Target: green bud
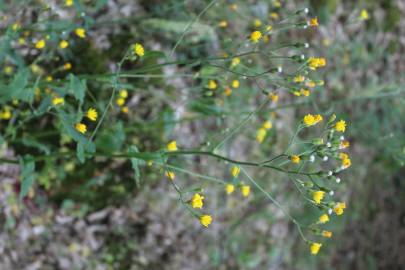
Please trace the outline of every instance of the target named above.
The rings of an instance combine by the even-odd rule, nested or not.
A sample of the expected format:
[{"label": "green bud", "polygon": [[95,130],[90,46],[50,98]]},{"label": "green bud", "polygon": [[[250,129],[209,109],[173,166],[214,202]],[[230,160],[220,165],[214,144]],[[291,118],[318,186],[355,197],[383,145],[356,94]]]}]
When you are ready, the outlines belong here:
[{"label": "green bud", "polygon": [[312,141],[313,144],[316,145],[320,145],[324,144],[324,142],[323,138],[314,138]]}]

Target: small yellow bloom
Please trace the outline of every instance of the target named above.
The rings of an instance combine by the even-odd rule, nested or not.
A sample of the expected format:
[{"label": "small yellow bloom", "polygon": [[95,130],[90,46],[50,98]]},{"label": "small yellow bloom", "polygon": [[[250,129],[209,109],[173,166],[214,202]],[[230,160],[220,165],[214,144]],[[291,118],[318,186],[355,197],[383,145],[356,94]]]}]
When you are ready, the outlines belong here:
[{"label": "small yellow bloom", "polygon": [[209,215],[204,215],[200,216],[200,222],[204,227],[208,227],[212,222],[212,217]]},{"label": "small yellow bloom", "polygon": [[44,39],[40,39],[42,40],[37,41],[35,45],[36,48],[39,49],[43,49],[46,45],[46,41]]},{"label": "small yellow bloom", "polygon": [[233,80],[232,83],[232,87],[236,89],[237,88],[241,85],[240,84],[238,80]]},{"label": "small yellow bloom", "polygon": [[73,0],[65,0],[65,5],[68,7],[72,6],[74,2]]},{"label": "small yellow bloom", "polygon": [[310,69],[315,70],[320,67],[322,67],[326,65],[326,60],[327,59],[323,58],[310,57],[308,60],[308,64],[310,68]]},{"label": "small yellow bloom", "polygon": [[344,152],[340,153],[339,152],[339,157],[341,160],[348,159],[349,159],[349,155],[346,153],[342,153]]},{"label": "small yellow bloom", "polygon": [[233,177],[237,177],[239,175],[240,171],[240,167],[236,166],[233,166],[231,169],[231,174]]},{"label": "small yellow bloom", "polygon": [[53,81],[53,77],[50,75],[49,74],[46,78],[46,81],[49,82]]},{"label": "small yellow bloom", "polygon": [[278,13],[274,12],[271,12],[270,15],[271,18],[275,20],[277,20],[279,17]]},{"label": "small yellow bloom", "polygon": [[367,10],[363,9],[362,9],[360,13],[360,19],[363,20],[368,20],[369,18],[369,14]]},{"label": "small yellow bloom", "polygon": [[300,93],[304,96],[308,97],[310,95],[310,91],[307,89],[301,88],[300,91]]},{"label": "small yellow bloom", "polygon": [[299,75],[293,78],[293,80],[294,82],[299,83],[304,81],[305,79],[306,78],[302,75]]},{"label": "small yellow bloom", "polygon": [[332,232],[324,230],[323,232],[322,230],[322,236],[327,238],[331,238],[332,236]]},{"label": "small yellow bloom", "polygon": [[301,97],[301,92],[299,91],[293,91],[293,93],[294,95],[299,97],[300,95]]},{"label": "small yellow bloom", "polygon": [[335,126],[335,130],[339,132],[345,132],[346,126],[346,122],[343,120],[338,120],[340,121],[336,122]]},{"label": "small yellow bloom", "polygon": [[21,28],[21,24],[17,22],[12,25],[12,29],[13,31],[17,31]]},{"label": "small yellow bloom", "polygon": [[97,111],[93,108],[89,108],[87,112],[86,113],[86,117],[92,121],[96,121],[98,116],[98,115]]},{"label": "small yellow bloom", "polygon": [[311,126],[316,124],[315,117],[311,114],[306,114],[308,115],[304,116],[303,121],[304,124],[308,126]]},{"label": "small yellow bloom", "polygon": [[232,184],[226,184],[225,191],[226,189],[226,192],[228,195],[233,193],[235,189],[235,186]]},{"label": "small yellow bloom", "polygon": [[72,64],[68,62],[69,63],[66,63],[63,65],[63,69],[66,70],[70,70],[72,68]]},{"label": "small yellow bloom", "polygon": [[272,102],[276,103],[278,101],[279,97],[277,94],[271,93],[270,92],[269,96],[272,101]]},{"label": "small yellow bloom", "polygon": [[267,130],[268,130],[272,128],[272,122],[270,121],[266,121],[265,123],[264,121],[263,128]]},{"label": "small yellow bloom", "polygon": [[260,143],[262,143],[263,142],[265,137],[267,133],[266,129],[265,128],[261,128],[259,129],[258,130],[256,136],[256,140]]},{"label": "small yellow bloom", "polygon": [[228,86],[227,85],[224,89],[225,96],[230,96],[232,93],[232,91],[230,87]]},{"label": "small yellow bloom", "polygon": [[291,162],[297,164],[300,162],[300,157],[297,155],[292,155],[290,158]]},{"label": "small yellow bloom", "polygon": [[211,90],[215,90],[217,88],[217,84],[215,80],[209,80],[207,87],[207,88]]},{"label": "small yellow bloom", "polygon": [[343,149],[348,148],[350,146],[350,142],[346,140],[344,140],[340,142],[340,148]]},{"label": "small yellow bloom", "polygon": [[125,104],[125,99],[123,98],[119,98],[116,100],[116,104],[121,107],[122,106]]},{"label": "small yellow bloom", "polygon": [[242,194],[244,197],[248,197],[250,193],[251,188],[250,187],[249,185],[242,185],[241,190]]},{"label": "small yellow bloom", "polygon": [[166,171],[165,174],[166,177],[173,181],[175,178],[175,173],[171,171]]},{"label": "small yellow bloom", "polygon": [[308,25],[314,27],[320,25],[318,24],[318,20],[315,16],[315,18],[311,18],[308,23]]},{"label": "small yellow bloom", "polygon": [[0,119],[7,120],[9,120],[10,119],[12,115],[10,109],[7,108],[5,109],[4,110],[0,112]]},{"label": "small yellow bloom", "polygon": [[323,117],[319,114],[315,115],[314,116],[315,123],[317,123],[323,121]]},{"label": "small yellow bloom", "polygon": [[322,245],[323,244],[317,243],[312,243],[310,247],[311,253],[312,255],[316,255],[319,251]]},{"label": "small yellow bloom", "polygon": [[85,38],[86,36],[86,30],[83,28],[77,28],[75,29],[75,33],[78,37],[82,38]]},{"label": "small yellow bloom", "polygon": [[60,41],[59,46],[61,49],[64,49],[68,47],[69,46],[69,42],[65,40],[61,40],[63,41]]},{"label": "small yellow bloom", "polygon": [[350,158],[345,158],[347,159],[343,159],[342,162],[342,167],[345,169],[351,166],[351,162]]},{"label": "small yellow bloom", "polygon": [[130,111],[129,110],[128,106],[125,106],[121,108],[121,112],[126,114]]},{"label": "small yellow bloom", "polygon": [[192,198],[190,203],[193,208],[197,208],[201,209],[203,207],[203,203],[204,197],[197,193],[195,193]]},{"label": "small yellow bloom", "polygon": [[259,19],[255,19],[254,21],[254,25],[257,29],[258,28],[262,25],[262,23]]},{"label": "small yellow bloom", "polygon": [[253,41],[251,42],[257,43],[262,37],[262,33],[259,31],[255,31],[251,33],[250,38]]},{"label": "small yellow bloom", "polygon": [[8,75],[12,74],[14,70],[15,69],[11,66],[8,66],[4,67],[4,73]]},{"label": "small yellow bloom", "polygon": [[319,217],[319,221],[318,222],[322,224],[323,224],[329,221],[329,216],[326,214],[324,214]]},{"label": "small yellow bloom", "polygon": [[270,25],[269,24],[266,28],[266,31],[269,32],[274,28]]},{"label": "small yellow bloom", "polygon": [[236,57],[232,59],[231,64],[232,67],[237,66],[240,62],[240,58],[238,57]]},{"label": "small yellow bloom", "polygon": [[140,57],[144,56],[144,48],[141,44],[137,43],[136,43],[133,48],[134,49],[134,53]]},{"label": "small yellow bloom", "polygon": [[26,44],[26,40],[25,39],[20,37],[18,40],[18,42],[21,46],[22,45]]},{"label": "small yellow bloom", "polygon": [[222,28],[226,28],[228,25],[227,21],[225,20],[223,20],[219,22],[218,26]]},{"label": "small yellow bloom", "polygon": [[85,124],[81,123],[77,123],[75,126],[75,129],[79,132],[83,134],[87,131],[87,128]]},{"label": "small yellow bloom", "polygon": [[320,204],[325,195],[325,192],[323,191],[315,191],[312,193],[312,197],[316,204]]},{"label": "small yellow bloom", "polygon": [[60,97],[54,97],[52,100],[52,104],[55,106],[59,105],[63,105],[64,103],[64,98]]},{"label": "small yellow bloom", "polygon": [[128,97],[128,91],[125,89],[121,89],[119,92],[119,97],[125,99]]},{"label": "small yellow bloom", "polygon": [[334,209],[333,209],[337,216],[338,215],[342,215],[344,211],[345,207],[346,209],[346,204],[344,202],[341,202],[337,203],[334,207]]},{"label": "small yellow bloom", "polygon": [[177,142],[176,141],[172,141],[167,144],[167,149],[170,153],[172,151],[176,151],[178,150],[177,146]]}]

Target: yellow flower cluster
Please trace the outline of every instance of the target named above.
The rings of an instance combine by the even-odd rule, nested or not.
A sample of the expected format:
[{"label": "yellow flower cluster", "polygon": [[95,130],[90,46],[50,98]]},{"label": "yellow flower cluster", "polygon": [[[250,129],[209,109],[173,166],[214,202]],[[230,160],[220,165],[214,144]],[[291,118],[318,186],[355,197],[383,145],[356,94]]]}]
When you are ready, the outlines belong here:
[{"label": "yellow flower cluster", "polygon": [[326,66],[326,60],[327,59],[323,58],[310,57],[308,60],[308,64],[310,69],[315,70],[318,68]]},{"label": "yellow flower cluster", "polygon": [[323,117],[319,114],[316,115],[308,114],[303,118],[303,122],[306,126],[310,126],[315,125],[323,120]]},{"label": "yellow flower cluster", "polygon": [[126,113],[128,113],[129,110],[128,106],[125,106],[126,100],[128,97],[128,91],[125,89],[121,89],[118,94],[118,98],[116,99],[116,103],[120,108],[121,106],[121,112]]}]

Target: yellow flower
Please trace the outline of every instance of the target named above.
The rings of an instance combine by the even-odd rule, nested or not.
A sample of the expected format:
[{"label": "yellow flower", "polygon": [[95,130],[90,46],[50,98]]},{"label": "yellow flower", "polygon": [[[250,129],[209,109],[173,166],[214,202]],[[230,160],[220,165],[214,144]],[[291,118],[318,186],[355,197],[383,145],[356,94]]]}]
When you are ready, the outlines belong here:
[{"label": "yellow flower", "polygon": [[232,59],[231,64],[232,67],[237,66],[240,62],[240,58],[238,57],[236,57]]},{"label": "yellow flower", "polygon": [[302,88],[301,90],[300,88],[300,93],[304,96],[308,97],[310,95],[310,91],[307,89]]},{"label": "yellow flower", "polygon": [[240,84],[238,80],[233,80],[232,83],[232,87],[236,89],[237,88],[241,85]]},{"label": "yellow flower", "polygon": [[12,25],[12,29],[13,31],[17,31],[21,28],[21,24],[17,22]]},{"label": "yellow flower", "polygon": [[368,20],[369,18],[369,14],[367,10],[363,9],[362,9],[360,13],[360,19],[363,20]]},{"label": "yellow flower", "polygon": [[70,70],[72,68],[72,64],[68,62],[69,63],[66,63],[63,65],[63,69],[66,70]]},{"label": "yellow flower", "polygon": [[53,77],[49,75],[49,76],[46,77],[46,81],[49,82],[53,81]]},{"label": "yellow flower", "polygon": [[255,31],[251,33],[250,38],[253,41],[251,42],[257,43],[262,37],[262,33],[259,31]]},{"label": "yellow flower", "polygon": [[242,194],[244,197],[248,197],[250,193],[250,186],[248,185],[242,185],[241,190]]},{"label": "yellow flower", "polygon": [[314,115],[310,114],[306,114],[308,115],[304,116],[303,121],[304,124],[308,126],[311,126],[316,124],[316,121]]},{"label": "yellow flower", "polygon": [[175,173],[171,171],[166,171],[165,174],[165,176],[171,180],[174,180],[175,178]]},{"label": "yellow flower", "polygon": [[119,92],[119,96],[124,99],[126,99],[128,96],[128,91],[125,89],[121,89]]},{"label": "yellow flower", "polygon": [[212,222],[212,217],[209,215],[204,215],[200,216],[200,222],[203,226],[208,227]]},{"label": "yellow flower", "polygon": [[43,39],[40,40],[35,43],[35,47],[38,49],[43,49],[46,45],[46,41]]},{"label": "yellow flower", "polygon": [[98,115],[97,111],[93,108],[89,108],[86,114],[86,117],[92,121],[96,121],[98,116]]},{"label": "yellow flower", "polygon": [[320,204],[320,203],[324,197],[325,193],[324,191],[314,191],[312,195],[313,199],[314,200],[316,204]]},{"label": "yellow flower", "polygon": [[316,83],[312,81],[308,81],[308,83],[307,81],[305,85],[308,87],[312,88],[316,86]]},{"label": "yellow flower", "polygon": [[72,6],[74,1],[72,0],[65,0],[65,5],[69,7],[70,6]]},{"label": "yellow flower", "polygon": [[272,101],[273,102],[277,102],[279,98],[277,94],[271,93],[270,92],[269,97]]},{"label": "yellow flower", "polygon": [[121,112],[126,114],[127,113],[129,112],[129,108],[126,106],[125,106],[121,108]]},{"label": "yellow flower", "polygon": [[301,95],[300,91],[293,91],[293,93],[294,95],[300,97],[298,96],[302,96]]},{"label": "yellow flower", "polygon": [[255,19],[254,21],[254,25],[257,29],[258,28],[262,25],[262,23],[259,19]]},{"label": "yellow flower", "polygon": [[228,24],[226,20],[223,20],[219,22],[218,26],[222,28],[226,28]]},{"label": "yellow flower", "polygon": [[315,123],[317,123],[323,121],[323,117],[319,114],[315,115],[314,116]]},{"label": "yellow flower", "polygon": [[319,67],[322,67],[326,65],[326,59],[324,58],[320,58],[310,57],[308,60],[308,62],[310,69],[314,70]]},{"label": "yellow flower", "polygon": [[350,142],[346,140],[344,140],[340,142],[340,148],[343,149],[344,149],[350,146]]},{"label": "yellow flower", "polygon": [[134,43],[133,50],[134,48],[134,53],[140,57],[144,56],[144,48],[141,44],[137,43],[135,45]]},{"label": "yellow flower", "polygon": [[85,124],[81,123],[77,123],[75,126],[75,129],[79,132],[83,134],[87,131],[87,128]]},{"label": "yellow flower", "polygon": [[211,90],[215,90],[217,88],[217,84],[215,80],[209,80],[207,87],[207,88]]},{"label": "yellow flower", "polygon": [[54,97],[52,100],[52,104],[55,106],[64,104],[64,98],[60,97]]},{"label": "yellow flower", "polygon": [[59,46],[61,49],[64,49],[68,47],[69,46],[69,42],[65,40],[61,40],[63,41],[60,41]]},{"label": "yellow flower", "polygon": [[299,83],[304,81],[305,79],[306,78],[302,75],[299,75],[293,78],[293,80],[294,82]]},{"label": "yellow flower", "polygon": [[336,122],[335,126],[335,130],[339,132],[345,132],[346,126],[346,122],[343,120],[338,120],[340,121]]},{"label": "yellow flower", "polygon": [[78,37],[82,38],[85,38],[86,36],[86,32],[84,28],[77,28],[75,29],[75,33]]},{"label": "yellow flower", "polygon": [[311,18],[308,23],[308,25],[314,27],[320,25],[318,24],[318,20],[315,16],[315,18]]},{"label": "yellow flower", "polygon": [[167,150],[170,152],[179,150],[177,148],[177,143],[176,141],[172,141],[167,144]]},{"label": "yellow flower", "polygon": [[3,68],[5,69],[4,70],[5,74],[8,74],[9,75],[13,73],[14,69],[12,66],[7,66]]},{"label": "yellow flower", "polygon": [[125,99],[123,98],[119,98],[116,100],[116,104],[119,106],[123,106],[125,103]]},{"label": "yellow flower", "polygon": [[345,169],[351,166],[351,162],[350,158],[345,158],[347,159],[343,159],[342,162],[342,167]]},{"label": "yellow flower", "polygon": [[272,122],[270,121],[266,121],[265,123],[264,121],[263,128],[267,130],[268,130],[272,128]]},{"label": "yellow flower", "polygon": [[270,12],[270,17],[276,20],[280,17],[279,16],[278,13],[274,12],[272,12],[271,14]]},{"label": "yellow flower", "polygon": [[226,96],[230,96],[232,92],[231,88],[228,86],[227,85],[224,89],[224,92]]},{"label": "yellow flower", "polygon": [[237,166],[233,166],[231,169],[231,174],[233,177],[237,177],[238,176],[240,172],[240,168]]},{"label": "yellow flower", "polygon": [[346,209],[346,204],[344,202],[341,202],[337,203],[334,207],[334,209],[333,209],[337,216],[338,215],[342,215],[344,211],[345,207]]},{"label": "yellow flower", "polygon": [[265,137],[267,133],[266,129],[265,128],[261,128],[259,129],[258,130],[256,136],[256,140],[260,143],[262,143],[263,142]]},{"label": "yellow flower", "polygon": [[236,4],[232,4],[229,6],[231,10],[236,11],[238,9],[238,5]]},{"label": "yellow flower", "polygon": [[311,253],[312,255],[316,255],[319,251],[322,245],[323,244],[317,243],[312,243],[310,247]]},{"label": "yellow flower", "polygon": [[349,159],[349,155],[346,153],[342,153],[344,152],[340,153],[339,152],[339,157],[341,160],[348,159]]},{"label": "yellow flower", "polygon": [[326,214],[324,214],[319,217],[319,221],[318,222],[322,224],[323,224],[329,221],[329,216]]},{"label": "yellow flower", "polygon": [[225,191],[226,189],[226,192],[228,195],[234,192],[235,188],[236,187],[232,184],[226,184]]},{"label": "yellow flower", "polygon": [[297,155],[292,155],[290,158],[291,162],[297,164],[300,162],[300,157]]},{"label": "yellow flower", "polygon": [[197,208],[201,209],[203,205],[203,203],[204,197],[197,193],[195,193],[192,198],[191,201],[191,205],[193,208]]},{"label": "yellow flower", "polygon": [[332,232],[324,230],[323,232],[322,230],[322,236],[327,238],[331,238],[332,236]]},{"label": "yellow flower", "polygon": [[271,25],[269,25],[266,27],[266,31],[270,32],[273,28]]},{"label": "yellow flower", "polygon": [[0,112],[0,119],[8,120],[10,119],[12,115],[10,111],[11,110],[7,108],[5,109],[4,110]]}]

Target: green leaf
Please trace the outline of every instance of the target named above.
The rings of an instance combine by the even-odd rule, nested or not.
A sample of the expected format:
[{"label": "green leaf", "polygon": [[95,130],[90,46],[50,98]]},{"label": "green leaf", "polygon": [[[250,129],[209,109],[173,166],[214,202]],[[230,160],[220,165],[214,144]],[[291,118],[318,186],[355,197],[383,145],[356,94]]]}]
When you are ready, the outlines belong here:
[{"label": "green leaf", "polygon": [[27,155],[22,159],[20,161],[21,171],[21,182],[22,180],[21,187],[19,196],[21,200],[22,199],[26,196],[30,188],[33,184],[35,180],[35,163],[32,156],[28,155]]},{"label": "green leaf", "polygon": [[[135,177],[135,181],[138,188],[140,186],[141,176],[139,165],[144,163],[144,161],[134,157],[134,158],[129,159],[131,160],[132,168],[134,169]],[[128,151],[128,153],[139,153],[139,151],[137,147],[135,146],[131,146]]]},{"label": "green leaf", "polygon": [[70,74],[70,81],[69,88],[68,92],[73,95],[76,99],[80,101],[80,103],[83,103],[84,98],[86,89],[86,80],[81,80],[73,75],[74,74]]},{"label": "green leaf", "polygon": [[124,129],[123,124],[122,122],[118,122],[111,128],[104,128],[103,130],[96,140],[97,149],[104,153],[112,153],[121,150],[125,140],[125,133]]}]

